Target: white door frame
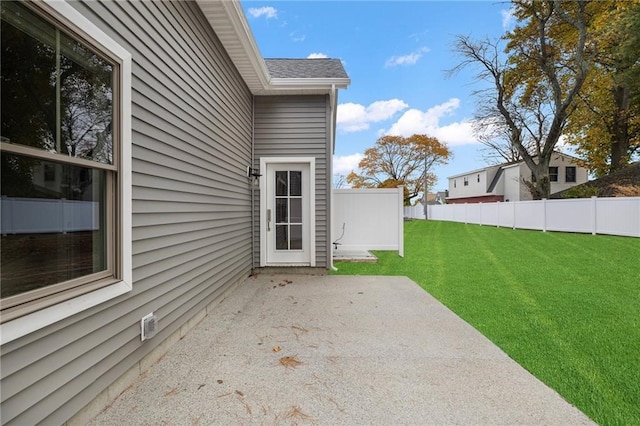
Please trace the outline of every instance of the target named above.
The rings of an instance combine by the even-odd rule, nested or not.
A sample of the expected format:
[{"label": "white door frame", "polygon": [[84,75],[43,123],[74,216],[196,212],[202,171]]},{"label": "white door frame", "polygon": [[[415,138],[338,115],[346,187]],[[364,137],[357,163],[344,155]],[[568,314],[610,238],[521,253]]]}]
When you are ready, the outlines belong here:
[{"label": "white door frame", "polygon": [[[315,246],[316,242],[315,201],[316,196],[315,177],[315,157],[260,157],[260,170],[262,174],[260,180],[260,266],[305,266],[316,267],[316,251]],[[267,256],[267,219],[266,215],[267,207],[267,165],[276,163],[295,164],[309,164],[309,223],[307,235],[303,236],[307,238],[309,242],[310,262],[303,265],[296,265],[295,263],[287,264],[268,263]]]}]

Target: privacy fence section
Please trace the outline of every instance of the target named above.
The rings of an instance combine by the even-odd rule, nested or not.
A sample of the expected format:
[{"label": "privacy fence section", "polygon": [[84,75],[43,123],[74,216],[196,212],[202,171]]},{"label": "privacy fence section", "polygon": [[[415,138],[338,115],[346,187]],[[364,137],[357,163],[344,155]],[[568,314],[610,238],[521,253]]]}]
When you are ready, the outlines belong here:
[{"label": "privacy fence section", "polygon": [[389,189],[339,189],[333,190],[333,206],[332,241],[337,243],[334,253],[357,250],[387,250],[398,251],[400,256],[403,256],[404,249],[403,234],[404,221],[403,212],[403,187]]},{"label": "privacy fence section", "polygon": [[56,233],[86,231],[93,231],[99,229],[100,217],[101,210],[98,202],[57,199],[17,198],[2,196],[0,200],[0,231],[1,235],[14,234],[37,233]]},{"label": "privacy fence section", "polygon": [[594,197],[586,199],[572,199],[466,204],[453,204],[428,206],[428,219],[439,220],[524,229],[614,235],[640,237],[640,197],[610,198],[601,198]]},{"label": "privacy fence section", "polygon": [[410,219],[425,219],[424,205],[414,205],[412,206],[404,206],[403,211],[404,209],[404,217]]}]

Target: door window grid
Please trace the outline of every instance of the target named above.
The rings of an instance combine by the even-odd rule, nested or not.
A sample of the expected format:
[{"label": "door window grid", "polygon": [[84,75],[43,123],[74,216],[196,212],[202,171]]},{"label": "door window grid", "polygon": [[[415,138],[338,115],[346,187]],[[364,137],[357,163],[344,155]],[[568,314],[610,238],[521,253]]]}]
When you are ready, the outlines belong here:
[{"label": "door window grid", "polygon": [[275,181],[276,192],[275,196],[276,210],[275,237],[276,241],[275,250],[302,250],[303,246],[302,227],[302,171],[275,171]]}]

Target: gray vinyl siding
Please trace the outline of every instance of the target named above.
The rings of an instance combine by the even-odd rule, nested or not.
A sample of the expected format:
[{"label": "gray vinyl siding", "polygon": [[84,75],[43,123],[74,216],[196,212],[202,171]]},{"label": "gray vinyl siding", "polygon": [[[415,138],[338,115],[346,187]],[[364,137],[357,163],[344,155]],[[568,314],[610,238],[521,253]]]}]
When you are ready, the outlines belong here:
[{"label": "gray vinyl siding", "polygon": [[[1,351],[1,424],[62,424],[72,416],[231,285],[249,274],[251,269],[251,189],[245,172],[251,157],[251,130],[252,96],[198,7],[192,2],[70,2],[133,55],[132,95],[133,157],[133,291],[2,346]],[[152,311],[158,316],[160,331],[152,340],[140,343],[139,318]]]},{"label": "gray vinyl siding", "polygon": [[[316,170],[315,176],[316,190],[315,206],[316,228],[316,237],[315,246],[317,267],[328,267],[328,244],[330,207],[329,202],[329,188],[330,134],[330,110],[329,97],[325,95],[309,96],[256,96],[254,102],[254,167],[259,167],[261,157],[314,157]],[[259,202],[259,190],[255,190],[254,201],[254,263],[258,266],[260,261]]]}]

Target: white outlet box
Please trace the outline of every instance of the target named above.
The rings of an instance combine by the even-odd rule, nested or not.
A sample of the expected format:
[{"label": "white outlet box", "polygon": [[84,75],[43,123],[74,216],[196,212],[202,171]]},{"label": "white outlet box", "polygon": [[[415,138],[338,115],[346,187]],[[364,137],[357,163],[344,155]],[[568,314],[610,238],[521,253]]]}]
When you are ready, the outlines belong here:
[{"label": "white outlet box", "polygon": [[157,328],[157,318],[152,312],[142,318],[140,323],[141,327],[141,341],[147,340],[151,338],[156,334]]}]

